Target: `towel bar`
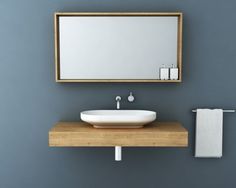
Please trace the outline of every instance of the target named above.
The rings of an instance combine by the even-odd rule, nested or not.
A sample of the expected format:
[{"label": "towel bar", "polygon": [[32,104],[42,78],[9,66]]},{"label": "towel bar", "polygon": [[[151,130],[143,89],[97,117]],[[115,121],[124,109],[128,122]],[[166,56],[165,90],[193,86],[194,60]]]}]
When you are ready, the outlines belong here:
[{"label": "towel bar", "polygon": [[[223,110],[223,112],[232,113],[236,112],[234,111],[236,110]],[[192,110],[192,112],[197,112],[197,110]]]}]

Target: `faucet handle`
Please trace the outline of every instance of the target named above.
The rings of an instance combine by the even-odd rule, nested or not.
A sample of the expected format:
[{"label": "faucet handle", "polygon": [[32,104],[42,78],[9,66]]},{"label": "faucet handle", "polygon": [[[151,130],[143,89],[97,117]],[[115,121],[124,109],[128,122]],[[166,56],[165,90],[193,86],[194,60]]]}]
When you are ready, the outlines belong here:
[{"label": "faucet handle", "polygon": [[121,97],[120,96],[116,96],[115,100],[117,101],[121,101]]},{"label": "faucet handle", "polygon": [[128,95],[128,100],[129,102],[133,102],[135,98],[134,97],[131,91],[129,97]]}]

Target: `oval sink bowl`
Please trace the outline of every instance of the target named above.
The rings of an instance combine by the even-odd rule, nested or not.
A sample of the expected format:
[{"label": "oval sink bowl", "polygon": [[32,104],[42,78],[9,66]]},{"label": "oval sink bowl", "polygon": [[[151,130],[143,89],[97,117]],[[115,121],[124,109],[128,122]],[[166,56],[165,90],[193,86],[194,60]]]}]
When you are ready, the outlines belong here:
[{"label": "oval sink bowl", "polygon": [[93,127],[98,128],[140,128],[156,119],[156,112],[152,111],[144,110],[91,110],[89,111],[85,111],[81,112],[81,120],[88,123],[93,125]]}]

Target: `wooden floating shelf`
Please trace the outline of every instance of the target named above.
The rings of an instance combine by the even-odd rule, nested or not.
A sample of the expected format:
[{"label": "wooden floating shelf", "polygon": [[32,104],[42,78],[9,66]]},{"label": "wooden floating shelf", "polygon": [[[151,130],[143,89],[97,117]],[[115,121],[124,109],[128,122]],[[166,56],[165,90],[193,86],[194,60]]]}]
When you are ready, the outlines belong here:
[{"label": "wooden floating shelf", "polygon": [[58,122],[49,132],[49,146],[54,147],[111,147],[115,146],[136,147],[188,147],[188,132],[180,123],[176,122],[154,122],[148,125],[143,128],[133,129],[97,129],[86,123],[82,122]]}]

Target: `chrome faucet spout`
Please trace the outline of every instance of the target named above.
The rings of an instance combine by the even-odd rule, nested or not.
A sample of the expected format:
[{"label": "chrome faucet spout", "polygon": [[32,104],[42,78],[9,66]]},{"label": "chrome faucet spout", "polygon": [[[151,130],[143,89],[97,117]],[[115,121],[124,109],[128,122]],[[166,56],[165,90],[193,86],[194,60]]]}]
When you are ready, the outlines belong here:
[{"label": "chrome faucet spout", "polygon": [[120,109],[120,103],[121,102],[117,101],[117,109]]},{"label": "chrome faucet spout", "polygon": [[120,96],[116,96],[115,101],[116,99],[117,105],[117,109],[120,109],[120,105],[121,97]]}]

